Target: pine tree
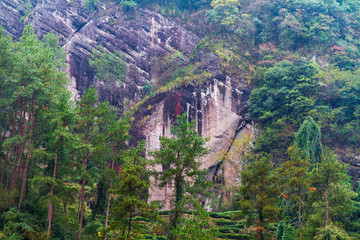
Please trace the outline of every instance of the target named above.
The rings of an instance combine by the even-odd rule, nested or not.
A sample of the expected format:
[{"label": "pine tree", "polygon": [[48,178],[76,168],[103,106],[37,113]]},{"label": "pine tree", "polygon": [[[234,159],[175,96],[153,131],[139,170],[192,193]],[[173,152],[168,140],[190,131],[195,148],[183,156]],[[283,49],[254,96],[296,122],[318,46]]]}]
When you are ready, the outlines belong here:
[{"label": "pine tree", "polygon": [[316,186],[316,191],[320,191],[323,193],[325,200],[325,214],[324,218],[325,228],[328,224],[329,216],[329,206],[328,197],[330,185],[334,183],[339,182],[344,177],[344,172],[346,172],[346,165],[342,164],[336,160],[336,156],[331,152],[328,149],[323,156],[321,162],[314,168],[312,172],[313,182]]},{"label": "pine tree", "polygon": [[[17,209],[21,209],[30,171],[30,167],[35,160],[33,152],[36,148],[34,140],[38,137],[36,127],[42,128],[36,124],[40,110],[47,105],[51,98],[56,94],[60,92],[65,91],[67,80],[65,73],[61,71],[64,61],[63,55],[57,42],[55,36],[45,35],[42,42],[38,38],[29,25],[24,28],[24,32],[19,42],[14,43],[10,43],[10,38],[4,36],[2,30],[0,30],[0,45],[5,48],[1,50],[3,55],[0,61],[5,65],[0,67],[0,75],[2,80],[0,85],[1,93],[0,110],[1,126],[4,127],[1,132],[5,156],[5,160],[1,173],[1,186],[6,176],[6,180],[5,187],[11,189],[11,191],[20,190],[20,195]],[[5,132],[10,132],[10,136],[5,139]],[[14,202],[11,198],[9,206]]]},{"label": "pine tree", "polygon": [[278,223],[276,235],[276,240],[282,240],[282,237],[284,233],[285,224],[284,220],[282,220]]},{"label": "pine tree", "polygon": [[[275,221],[280,210],[277,205],[278,201],[279,188],[277,184],[277,178],[274,173],[269,155],[254,155],[249,157],[250,164],[241,172],[241,184],[239,188],[241,196],[239,203],[244,215],[249,216],[249,223],[251,223],[255,220],[257,228],[257,235],[256,239],[264,240],[269,221]],[[255,212],[256,219],[251,219],[252,213]]]},{"label": "pine tree", "polygon": [[[107,198],[107,204],[105,214],[105,228],[109,227],[108,226],[110,207],[112,196],[111,192],[110,192],[113,187],[113,181],[116,174],[115,167],[120,164],[121,157],[121,153],[126,147],[126,141],[130,139],[130,137],[128,134],[130,123],[129,115],[124,115],[118,120],[116,120],[116,117],[110,121],[108,130],[110,148],[109,151],[112,152],[111,161],[105,173],[108,176],[110,176],[108,193]],[[105,234],[105,240],[107,237]]]},{"label": "pine tree", "polygon": [[199,202],[195,199],[188,199],[190,200],[195,210],[192,211],[192,214],[185,217],[180,218],[178,223],[176,227],[172,231],[172,236],[176,236],[176,240],[188,240],[192,239],[203,240],[213,240],[217,239],[217,233],[215,225],[212,221],[208,213],[200,206]]},{"label": "pine tree", "polygon": [[99,100],[95,89],[91,86],[83,96],[78,105],[79,110],[78,117],[78,124],[77,131],[84,144],[84,151],[81,159],[83,167],[81,177],[81,194],[79,204],[79,224],[78,239],[81,240],[81,233],[82,229],[85,205],[85,188],[86,182],[90,180],[87,168],[90,160],[92,160],[94,165],[95,163],[104,164],[105,159],[103,158],[105,153],[107,141],[106,141],[108,129],[108,122],[111,120],[112,116],[109,106],[106,102],[99,104]]},{"label": "pine tree", "polygon": [[[345,228],[346,228],[352,224],[348,220],[359,208],[355,202],[355,199],[358,195],[352,189],[347,172],[347,165],[337,160],[337,157],[331,150],[327,149],[323,153],[321,162],[317,163],[311,173],[312,193],[309,201],[311,201],[312,205],[311,213],[309,217],[308,232],[312,235],[326,232],[329,230],[328,226],[338,223],[342,223]],[[317,229],[321,229],[320,233]],[[336,230],[332,233],[335,234]]]},{"label": "pine tree", "polygon": [[308,177],[308,170],[311,165],[307,157],[304,158],[304,152],[300,150],[293,146],[294,147],[290,147],[288,151],[290,160],[282,164],[278,170],[279,175],[281,179],[280,183],[283,191],[283,195],[292,200],[298,203],[298,220],[299,236],[301,240],[302,212],[302,208],[304,196],[308,191],[310,187]]},{"label": "pine tree", "polygon": [[305,155],[309,158],[311,163],[313,163],[320,162],[322,153],[323,153],[323,148],[321,142],[321,132],[319,127],[312,117],[308,116],[303,122],[295,136],[295,145],[296,147],[305,151]]},{"label": "pine tree", "polygon": [[319,240],[351,240],[355,238],[352,238],[341,228],[332,223],[327,226],[321,229],[320,230],[314,238],[314,239]]},{"label": "pine tree", "polygon": [[155,217],[153,213],[157,206],[147,202],[148,196],[147,192],[150,186],[149,173],[148,166],[149,168],[149,162],[146,158],[142,157],[145,151],[145,142],[143,141],[139,143],[138,148],[132,148],[122,153],[123,164],[118,177],[116,177],[114,186],[110,191],[116,199],[111,210],[111,214],[113,217],[112,222],[108,228],[112,230],[119,230],[121,235],[116,239],[122,239],[126,240],[130,239],[134,239],[143,231],[144,226],[139,225],[136,217],[150,217],[150,219],[154,219]]},{"label": "pine tree", "polygon": [[154,162],[163,166],[164,170],[157,174],[158,179],[160,182],[159,186],[162,187],[170,183],[174,185],[174,191],[172,201],[170,230],[176,227],[180,218],[184,212],[185,204],[184,196],[188,194],[196,196],[207,193],[205,191],[210,184],[206,180],[207,169],[202,170],[200,169],[201,163],[197,161],[198,158],[204,156],[209,151],[204,146],[208,139],[199,135],[194,128],[194,122],[187,122],[185,113],[182,115],[177,117],[176,122],[171,127],[171,133],[174,137],[161,137],[160,142],[161,148],[151,153],[154,158]]},{"label": "pine tree", "polygon": [[[12,145],[10,142],[14,136],[15,132],[16,117],[16,113],[15,109],[16,105],[11,97],[17,86],[16,84],[12,84],[12,79],[14,76],[14,70],[16,62],[16,57],[13,53],[15,45],[10,37],[5,35],[3,28],[0,26],[0,93],[0,158],[4,159],[3,166],[1,171],[0,184],[0,188],[4,187],[3,186],[3,182],[6,173],[6,169],[9,169],[11,165],[11,154],[8,152],[13,150]],[[6,138],[6,133],[7,131],[11,132],[10,136]]]},{"label": "pine tree", "polygon": [[54,168],[50,172],[52,176],[51,179],[50,196],[48,212],[48,233],[47,238],[50,238],[55,205],[56,194],[55,190],[55,186],[64,185],[62,178],[58,176],[60,171],[60,176],[65,177],[63,172],[67,165],[71,164],[68,156],[65,156],[66,153],[74,150],[76,143],[78,143],[76,136],[73,132],[75,118],[75,114],[70,102],[70,94],[64,94],[58,93],[57,97],[53,99],[51,103],[49,103],[49,108],[44,109],[41,113],[43,115],[42,124],[48,128],[43,130],[44,135],[49,135],[44,140],[43,146],[51,157],[52,159],[47,162],[48,166],[52,166]]},{"label": "pine tree", "polygon": [[289,224],[288,224],[286,225],[285,225],[283,234],[282,239],[283,240],[295,240],[295,231],[294,227]]}]

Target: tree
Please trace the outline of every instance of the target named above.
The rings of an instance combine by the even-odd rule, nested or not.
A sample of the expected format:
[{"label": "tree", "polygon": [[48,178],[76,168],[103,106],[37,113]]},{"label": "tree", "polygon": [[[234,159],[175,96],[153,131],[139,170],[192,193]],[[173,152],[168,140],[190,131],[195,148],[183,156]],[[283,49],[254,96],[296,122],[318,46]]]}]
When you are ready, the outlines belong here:
[{"label": "tree", "polygon": [[90,180],[87,171],[88,162],[92,159],[95,164],[98,158],[103,164],[104,160],[102,154],[104,154],[104,150],[107,142],[106,140],[109,126],[108,123],[113,118],[108,103],[104,102],[99,105],[99,100],[95,89],[91,86],[83,96],[78,105],[78,125],[77,130],[79,137],[83,142],[84,148],[83,154],[81,160],[83,166],[81,175],[81,195],[79,203],[80,212],[79,217],[79,224],[78,239],[80,240],[84,214],[85,204],[85,183]]},{"label": "tree", "polygon": [[295,231],[294,227],[290,224],[287,224],[283,221],[285,220],[281,220],[278,225],[276,236],[276,240],[295,240]]},{"label": "tree", "polygon": [[276,64],[274,67],[270,68],[265,72],[263,85],[256,89],[252,92],[249,101],[249,105],[252,116],[254,118],[263,126],[268,126],[274,124],[280,120],[286,121],[287,123],[292,124],[296,123],[300,120],[304,119],[307,112],[311,110],[314,103],[311,98],[316,92],[319,84],[314,77],[317,67],[313,63],[302,61],[297,61],[293,63],[288,61],[283,61]]},{"label": "tree", "polygon": [[[312,191],[309,201],[312,203],[312,210],[309,218],[308,231],[310,235],[321,235],[328,231],[330,224],[333,228],[335,224],[342,223],[345,229],[351,226],[350,220],[351,217],[359,208],[355,202],[355,198],[359,195],[353,191],[347,173],[347,165],[344,164],[337,160],[337,156],[330,150],[326,149],[319,163],[317,163],[311,173]],[[332,233],[326,233],[332,235],[340,229],[342,229],[339,224],[337,230]]]},{"label": "tree", "polygon": [[298,222],[299,236],[301,240],[302,234],[301,230],[302,222],[302,208],[304,196],[308,191],[309,187],[309,181],[307,177],[308,175],[308,170],[311,165],[308,158],[303,154],[305,153],[293,146],[289,148],[288,152],[290,160],[282,164],[278,170],[279,175],[281,179],[281,187],[283,191],[283,197],[288,198],[298,203]]},{"label": "tree", "polygon": [[75,144],[79,142],[75,140],[76,136],[73,132],[75,117],[74,110],[69,100],[71,94],[66,94],[61,96],[60,92],[58,98],[53,98],[50,104],[50,108],[44,109],[42,112],[44,121],[48,121],[49,125],[44,122],[44,126],[49,127],[44,131],[44,135],[49,135],[44,140],[43,146],[53,159],[53,165],[52,161],[48,161],[48,164],[53,166],[50,194],[48,213],[48,231],[47,238],[50,238],[52,225],[53,215],[55,206],[54,202],[55,188],[56,185],[63,184],[62,179],[57,176],[62,169],[58,168],[62,166],[70,163],[64,152],[73,150]]},{"label": "tree", "polygon": [[[105,228],[108,228],[108,223],[110,207],[112,195],[110,191],[113,187],[113,180],[116,175],[115,169],[116,165],[115,164],[119,165],[120,158],[121,156],[120,152],[126,148],[126,141],[130,139],[128,133],[130,125],[130,120],[128,115],[124,115],[118,121],[115,116],[109,124],[109,129],[108,129],[110,149],[109,150],[112,154],[109,170],[105,175],[110,175],[110,180],[108,194],[107,205],[105,215]],[[138,147],[141,148],[142,144]],[[138,152],[141,154],[141,151]],[[105,237],[106,240],[106,234]]]},{"label": "tree", "polygon": [[[0,85],[1,93],[0,109],[2,145],[4,147],[5,159],[1,174],[0,180],[2,185],[6,173],[6,180],[5,187],[12,190],[19,189],[20,193],[18,205],[18,209],[21,210],[29,174],[31,171],[30,167],[34,165],[35,160],[33,152],[39,146],[35,146],[35,141],[39,136],[36,127],[40,127],[37,123],[40,115],[39,112],[42,108],[46,107],[55,93],[60,95],[66,91],[67,79],[65,73],[60,70],[64,64],[64,54],[57,43],[57,39],[53,34],[45,35],[41,42],[35,34],[29,25],[24,28],[24,32],[19,42],[13,43],[9,43],[10,38],[3,36],[2,30],[0,30],[1,46],[7,49],[2,50],[2,54],[7,55],[1,57],[1,62],[6,65],[1,67],[0,72],[0,76],[2,80]],[[10,132],[9,137],[4,138],[7,132]],[[14,200],[10,200],[10,206]]]},{"label": "tree", "polygon": [[[254,155],[249,157],[250,164],[241,172],[241,183],[239,189],[241,197],[239,202],[240,208],[243,212],[243,214],[249,217],[249,224],[255,219],[257,228],[257,239],[261,240],[265,239],[265,235],[269,222],[276,220],[278,214],[280,209],[277,204],[278,200],[279,188],[277,184],[277,178],[273,170],[269,155]],[[255,213],[256,218],[251,220],[252,213]]]},{"label": "tree", "polygon": [[303,122],[295,136],[295,146],[300,149],[304,150],[305,152],[306,157],[309,158],[311,163],[313,163],[320,162],[321,156],[323,152],[322,148],[321,139],[321,132],[319,127],[313,119],[312,117],[308,116]]},{"label": "tree", "polygon": [[176,227],[172,231],[172,235],[175,236],[177,240],[190,240],[194,239],[201,240],[213,240],[217,239],[217,233],[215,228],[214,223],[212,223],[208,213],[204,210],[196,200],[192,199],[189,200],[193,203],[195,209],[192,214],[185,217],[180,218],[178,223]]},{"label": "tree", "polygon": [[210,3],[213,9],[208,11],[207,14],[207,18],[209,22],[214,23],[230,31],[235,31],[236,27],[239,22],[240,18],[239,17],[239,8],[240,4],[238,0],[214,0]]},{"label": "tree", "polygon": [[321,162],[317,164],[317,166],[313,169],[312,174],[313,179],[313,184],[317,186],[316,191],[322,192],[324,196],[325,200],[325,214],[324,219],[325,227],[329,226],[328,225],[329,215],[329,206],[328,197],[330,185],[339,181],[344,177],[344,172],[346,172],[346,165],[342,164],[336,160],[336,156],[331,152],[328,149],[323,156]]},{"label": "tree", "polygon": [[319,87],[319,83],[314,77],[318,67],[313,63],[299,60],[294,62],[284,61],[278,63],[273,67],[269,68],[264,74],[264,80],[260,86],[252,91],[249,100],[249,107],[251,116],[262,132],[262,134],[256,144],[256,151],[259,152],[263,151],[267,152],[271,152],[274,157],[285,159],[287,154],[286,150],[293,142],[294,133],[300,124],[314,107],[315,102],[314,97]]},{"label": "tree", "polygon": [[341,228],[332,223],[327,226],[323,228],[321,228],[317,235],[314,238],[314,239],[319,240],[350,240],[354,239],[352,238]]},{"label": "tree", "polygon": [[[11,153],[9,152],[13,150],[13,143],[8,143],[13,139],[15,134],[16,116],[17,116],[16,105],[12,96],[13,92],[16,90],[17,84],[12,83],[11,79],[14,77],[14,69],[16,65],[16,55],[13,54],[15,45],[12,40],[10,36],[5,36],[5,33],[2,27],[0,26],[0,94],[0,131],[1,135],[0,142],[1,157],[4,161],[1,173],[0,182],[0,188],[4,187],[3,186],[3,182],[6,173],[6,169],[10,169],[11,165]],[[6,131],[10,131],[11,133],[9,137],[6,137]],[[7,185],[5,183],[5,188]]]},{"label": "tree", "polygon": [[212,9],[207,11],[207,20],[211,23],[217,25],[220,30],[225,30],[230,33],[230,32],[234,32],[244,43],[250,43],[250,45],[254,45],[257,30],[256,25],[259,21],[257,18],[253,18],[250,14],[240,14],[240,7],[242,7],[242,3],[238,0],[212,0],[211,3]]},{"label": "tree", "polygon": [[195,196],[203,195],[210,183],[206,181],[207,169],[200,170],[201,162],[196,161],[198,158],[203,156],[208,153],[208,149],[203,146],[209,140],[199,135],[194,128],[194,122],[187,122],[185,113],[182,115],[177,117],[176,122],[171,127],[171,133],[174,137],[161,137],[160,140],[161,149],[151,152],[151,154],[154,158],[154,163],[162,165],[164,170],[161,172],[155,173],[160,182],[158,186],[163,187],[167,184],[173,184],[174,190],[172,201],[170,229],[176,228],[180,217],[181,217],[184,212],[186,202],[184,197],[189,194]]},{"label": "tree", "polygon": [[143,226],[139,225],[139,224],[135,217],[150,217],[153,221],[157,215],[153,213],[156,208],[154,204],[147,202],[148,196],[147,192],[150,186],[149,173],[148,166],[149,168],[149,161],[145,158],[141,156],[145,151],[145,142],[143,141],[139,143],[138,148],[132,148],[126,151],[122,154],[123,162],[121,170],[118,177],[116,178],[115,185],[110,191],[115,197],[115,202],[112,209],[113,220],[109,227],[112,230],[119,230],[121,235],[116,239],[134,239],[143,230]]}]

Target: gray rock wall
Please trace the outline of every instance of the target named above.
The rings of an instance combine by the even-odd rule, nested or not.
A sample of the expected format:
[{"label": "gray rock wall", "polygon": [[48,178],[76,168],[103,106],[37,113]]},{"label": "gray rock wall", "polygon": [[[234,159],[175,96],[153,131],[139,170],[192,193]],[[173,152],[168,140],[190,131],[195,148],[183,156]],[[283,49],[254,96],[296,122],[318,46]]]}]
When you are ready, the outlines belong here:
[{"label": "gray rock wall", "polygon": [[[251,126],[248,117],[247,102],[250,92],[246,82],[228,75],[220,68],[219,61],[215,55],[210,52],[203,50],[197,51],[196,55],[190,58],[201,39],[193,33],[187,30],[177,21],[166,18],[155,12],[141,8],[131,12],[124,12],[118,6],[102,5],[95,11],[91,13],[85,10],[81,1],[51,0],[35,1],[35,6],[26,18],[32,25],[36,34],[41,37],[51,31],[60,37],[60,43],[67,52],[67,70],[70,81],[69,88],[73,92],[74,99],[78,97],[92,84],[97,88],[102,99],[108,100],[112,105],[124,108],[132,106],[143,98],[144,93],[143,87],[149,84],[155,86],[159,76],[163,73],[157,66],[158,60],[177,51],[183,53],[182,66],[198,63],[200,70],[210,73],[212,77],[208,80],[201,84],[186,84],[176,89],[171,89],[157,94],[144,103],[135,115],[135,122],[131,130],[134,142],[146,138],[148,151],[159,148],[159,136],[170,136],[170,127],[176,116],[179,104],[182,112],[187,112],[190,119],[194,119],[199,133],[210,138],[207,147],[211,150],[210,154],[200,160],[205,168],[209,169],[209,178],[215,179],[219,174],[223,176],[221,181],[225,184],[232,184],[237,177],[237,171],[233,165],[222,164],[218,157],[220,151],[227,152],[231,147],[231,141],[242,137],[245,132],[251,132]],[[94,78],[94,70],[88,65],[92,50],[96,45],[101,45],[109,52],[120,51],[128,65],[128,70],[124,82],[110,85],[103,83]],[[14,0],[0,1],[0,24],[4,25],[5,30],[17,40],[21,35],[24,24],[19,21],[22,15],[18,10],[20,6],[18,1]],[[163,200],[169,196],[171,189],[153,189],[152,198]],[[162,170],[162,166],[157,166],[158,170]]]}]

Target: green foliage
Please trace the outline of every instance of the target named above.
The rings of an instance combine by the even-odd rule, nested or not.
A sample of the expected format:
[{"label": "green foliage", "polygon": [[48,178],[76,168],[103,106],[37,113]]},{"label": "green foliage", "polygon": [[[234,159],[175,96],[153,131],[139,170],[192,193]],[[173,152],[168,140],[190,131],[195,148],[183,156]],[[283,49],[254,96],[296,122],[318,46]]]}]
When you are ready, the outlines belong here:
[{"label": "green foliage", "polygon": [[127,8],[128,9],[132,9],[136,7],[138,5],[135,1],[131,0],[123,0],[119,2],[121,3],[119,4],[121,4]]},{"label": "green foliage", "polygon": [[[153,6],[157,7],[159,6],[164,8],[164,10],[177,10],[181,12],[187,12],[191,13],[203,8],[207,8],[210,4],[210,0],[110,0],[110,1],[123,6],[125,11],[134,10],[138,5],[143,6],[149,6],[149,7]],[[85,0],[84,3],[85,6],[88,11],[91,12],[97,9],[99,3],[106,0]]]},{"label": "green foliage", "polygon": [[85,227],[83,231],[84,235],[89,235],[91,236],[98,235],[98,231],[99,232],[101,228],[102,230],[103,224],[99,221],[95,221],[88,223]]},{"label": "green foliage", "polygon": [[345,227],[346,230],[351,223],[348,218],[354,215],[358,208],[357,204],[354,201],[358,195],[352,190],[347,173],[347,166],[337,160],[337,156],[331,151],[327,149],[322,156],[321,160],[311,172],[311,182],[314,187],[310,196],[309,201],[312,205],[312,211],[310,211],[307,229],[308,234],[313,237],[321,231],[328,231],[322,228],[328,224],[335,223],[342,223]]},{"label": "green foliage", "polygon": [[300,61],[295,61],[294,63],[287,61],[283,61],[268,69],[264,74],[264,80],[262,85],[252,91],[249,100],[249,107],[251,116],[263,131],[262,135],[256,145],[257,151],[263,151],[275,153],[277,151],[282,158],[285,156],[284,150],[292,143],[293,139],[294,130],[299,124],[314,107],[314,96],[317,92],[319,85],[314,76],[317,71],[315,63]]},{"label": "green foliage", "polygon": [[217,212],[208,212],[210,217],[214,218],[218,218],[231,219],[231,215],[230,217],[229,214]]},{"label": "green foliage", "polygon": [[301,232],[302,220],[302,208],[303,202],[310,186],[309,185],[308,174],[308,170],[311,165],[308,158],[306,156],[303,151],[294,147],[290,147],[288,151],[289,157],[289,161],[283,163],[278,170],[282,192],[282,197],[293,201],[297,203],[297,206],[294,205],[292,212],[298,212],[298,226]]},{"label": "green foliage", "polygon": [[45,239],[46,234],[41,231],[41,222],[29,213],[23,213],[19,212],[16,208],[12,208],[8,211],[3,213],[2,216],[1,221],[3,224],[2,232],[3,236],[0,235],[0,239],[12,239],[16,240],[35,239],[35,238],[40,239]]},{"label": "green foliage", "polygon": [[240,2],[237,0],[214,0],[210,3],[213,8],[213,9],[208,11],[208,20],[213,23],[215,23],[219,25],[234,31],[235,26],[236,26],[239,21],[239,10]]},{"label": "green foliage", "polygon": [[230,33],[235,33],[237,37],[245,43],[250,43],[250,45],[254,45],[256,38],[257,29],[256,25],[258,24],[259,20],[255,18],[248,14],[241,14],[240,11],[241,6],[241,2],[237,0],[213,0],[211,3],[212,9],[207,11],[207,19],[210,23],[215,25],[219,27],[218,31],[226,31]]},{"label": "green foliage", "polygon": [[149,168],[149,161],[141,156],[145,149],[145,142],[140,142],[137,148],[133,148],[127,151],[122,154],[123,163],[121,171],[119,175],[115,180],[115,185],[110,192],[116,197],[111,213],[113,217],[109,228],[112,230],[116,230],[123,234],[117,238],[120,239],[129,239],[136,238],[140,233],[144,233],[144,227],[141,223],[141,218],[135,218],[140,216],[149,218],[156,221],[156,215],[154,212],[157,207],[155,204],[147,202],[148,197],[147,192],[150,186],[149,173],[148,166]]},{"label": "green foliage", "polygon": [[312,117],[308,116],[303,122],[295,136],[295,146],[300,149],[304,150],[307,158],[309,158],[311,163],[321,162],[320,161],[320,159],[323,152],[322,150],[321,137],[321,132],[319,127],[313,119]]},{"label": "green foliage", "polygon": [[243,234],[222,234],[222,235],[218,237],[221,239],[252,239],[251,236]]},{"label": "green foliage", "polygon": [[296,236],[295,233],[295,228],[290,225],[286,225],[284,229],[284,231],[283,235],[282,240],[293,240],[297,239],[294,237]]},{"label": "green foliage", "polygon": [[319,240],[349,240],[353,239],[341,228],[333,224],[330,224],[330,225],[324,228],[320,229],[319,233],[316,235],[314,239]]},{"label": "green foliage", "polygon": [[276,220],[280,209],[277,206],[279,190],[277,183],[277,178],[271,164],[270,157],[267,155],[255,155],[250,157],[249,161],[250,163],[241,173],[241,184],[239,187],[241,198],[239,202],[240,207],[244,214],[248,219],[248,225],[256,222],[257,234],[257,238],[263,240],[268,230],[268,223]]},{"label": "green foliage", "polygon": [[[149,6],[168,15],[181,16],[181,20],[205,37],[191,56],[191,65],[186,66],[186,58],[180,51],[167,55],[161,61],[160,71],[165,73],[159,81],[160,92],[176,86],[182,86],[192,83],[201,84],[212,76],[197,58],[197,54],[203,50],[212,52],[217,56],[223,72],[237,79],[249,78],[254,87],[249,104],[251,115],[261,135],[256,138],[257,157],[250,157],[251,162],[241,174],[242,180],[240,191],[236,196],[242,210],[235,214],[244,216],[246,220],[236,221],[231,213],[207,213],[198,206],[199,197],[208,191],[207,172],[200,169],[200,163],[195,160],[208,152],[203,145],[207,141],[195,132],[193,123],[187,123],[185,117],[180,117],[171,129],[173,138],[161,138],[161,149],[153,153],[155,163],[162,165],[164,172],[155,174],[161,187],[168,184],[175,185],[171,208],[168,215],[171,227],[167,229],[158,223],[157,206],[147,202],[150,173],[146,167],[151,163],[142,157],[144,153],[144,143],[127,151],[129,117],[123,116],[119,122],[107,103],[99,103],[95,88],[90,88],[76,106],[69,101],[70,94],[66,89],[67,80],[62,70],[65,55],[54,34],[45,35],[41,42],[28,25],[20,42],[14,42],[0,29],[0,166],[3,171],[0,184],[0,239],[46,239],[47,211],[53,206],[51,237],[55,239],[72,239],[76,237],[83,199],[83,239],[96,239],[106,232],[108,239],[125,238],[165,239],[161,235],[168,231],[169,239],[210,239],[215,237],[233,239],[251,239],[243,227],[256,227],[258,238],[265,238],[265,232],[273,234],[275,226],[267,223],[275,221],[280,209],[279,186],[282,191],[283,220],[277,226],[276,239],[295,239],[295,223],[300,215],[298,233],[303,232],[302,239],[353,239],[359,239],[359,199],[352,189],[345,165],[340,163],[332,152],[322,151],[320,127],[324,144],[345,152],[351,150],[356,155],[360,140],[360,107],[358,71],[360,6],[357,1],[293,0],[285,1],[249,0],[112,0],[125,11],[136,11],[137,6]],[[112,85],[123,81],[128,67],[119,52],[109,53],[99,45],[93,52],[89,62],[101,84]],[[34,1],[23,0],[18,10],[24,22],[29,20]],[[107,190],[110,198],[111,208],[110,228],[104,230],[105,199]],[[84,0],[88,12],[97,11],[101,0]],[[209,24],[202,30],[192,21],[197,17],[202,21],[207,18]],[[274,171],[268,157],[263,152],[272,153],[274,165],[280,165],[279,171]],[[313,62],[296,60],[304,57],[318,59],[322,68]],[[14,208],[20,201],[20,195],[25,197],[21,212]],[[152,91],[152,86],[148,84],[142,88],[144,96]],[[217,225],[219,235],[214,234],[213,224]],[[110,188],[109,179],[114,179],[115,185]],[[184,211],[195,206],[197,211]],[[310,162],[315,164],[309,174]],[[296,147],[288,148],[295,141]]]},{"label": "green foliage", "polygon": [[200,157],[205,155],[208,151],[204,146],[204,145],[208,139],[199,135],[194,128],[194,122],[187,122],[186,116],[184,113],[182,116],[178,116],[175,123],[171,127],[172,138],[164,137],[160,137],[160,142],[161,148],[151,153],[154,158],[154,164],[160,164],[165,167],[162,172],[155,173],[160,182],[159,186],[163,187],[168,183],[173,182],[175,187],[173,197],[172,195],[171,216],[171,228],[175,228],[177,226],[179,219],[182,215],[185,207],[188,203],[184,195],[190,194],[196,198],[201,195],[208,195],[207,189],[209,184],[206,179],[207,169],[201,170],[200,167],[201,163],[195,160]]},{"label": "green foliage", "polygon": [[284,220],[282,220],[278,223],[276,235],[276,240],[282,240],[282,237],[284,233],[285,225],[286,227]]},{"label": "green foliage", "polygon": [[217,239],[217,235],[208,213],[203,209],[195,201],[194,204],[196,209],[191,216],[188,216],[180,218],[178,223],[175,228],[171,232],[171,236],[177,236],[173,239],[183,240],[200,239],[198,240]]},{"label": "green foliage", "polygon": [[[218,27],[215,31],[219,30],[238,33],[249,42],[262,43],[266,43],[270,42],[284,49],[291,50],[304,49],[311,49],[316,52],[326,51],[330,53],[330,48],[335,44],[342,47],[346,46],[349,51],[358,55],[359,49],[359,41],[355,40],[356,35],[356,31],[359,27],[358,15],[359,9],[355,7],[353,1],[341,1],[341,5],[336,1],[298,1],[292,0],[288,2],[259,0],[254,1],[240,0],[212,0],[211,5],[212,9],[207,11],[207,18],[210,23],[214,24]],[[342,27],[345,25],[349,26],[346,28]]]},{"label": "green foliage", "polygon": [[103,83],[111,84],[119,81],[123,81],[127,71],[127,67],[126,63],[122,58],[122,54],[116,51],[113,53],[108,54],[102,46],[98,45],[93,51],[91,57],[89,61],[90,65],[95,71],[95,75],[99,80],[105,82]]},{"label": "green foliage", "polygon": [[84,4],[87,10],[90,12],[94,11],[97,7],[98,3],[102,0],[84,0]]},{"label": "green foliage", "polygon": [[209,6],[211,0],[136,0],[137,3],[141,5],[156,5],[172,9],[178,9],[181,11],[193,12],[202,8],[207,8],[205,7]]},{"label": "green foliage", "polygon": [[320,72],[319,80],[324,83],[320,90],[317,101],[318,106],[314,112],[314,116],[319,119],[319,124],[322,128],[325,142],[331,146],[337,145],[358,147],[360,137],[358,128],[359,124],[359,117],[358,119],[360,100],[357,93],[360,87],[358,79],[358,71],[350,72],[352,71],[343,71],[335,67],[331,67]]}]

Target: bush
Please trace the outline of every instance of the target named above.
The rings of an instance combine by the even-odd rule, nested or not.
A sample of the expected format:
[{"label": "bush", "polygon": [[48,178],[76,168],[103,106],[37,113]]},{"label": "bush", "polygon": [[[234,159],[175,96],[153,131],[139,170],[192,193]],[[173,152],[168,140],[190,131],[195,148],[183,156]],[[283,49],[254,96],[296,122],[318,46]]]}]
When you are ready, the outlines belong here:
[{"label": "bush", "polygon": [[237,221],[221,220],[216,220],[215,223],[219,226],[229,226],[241,228],[244,227],[245,223],[245,221]]},{"label": "bush", "polygon": [[165,240],[168,238],[161,236],[154,236],[150,235],[146,235],[145,234],[144,239],[149,239],[156,240],[154,239],[159,240]]},{"label": "bush", "polygon": [[209,212],[210,217],[214,218],[218,218],[231,219],[229,215],[230,214],[220,212],[218,213],[213,212]]},{"label": "bush", "polygon": [[240,233],[240,229],[235,227],[223,227],[225,228],[221,228],[217,229],[218,232],[223,233]]},{"label": "bush", "polygon": [[98,233],[99,231],[103,226],[99,221],[93,221],[86,224],[86,225],[84,229],[83,228],[83,233],[86,235],[92,235],[92,236]]},{"label": "bush", "polygon": [[240,234],[223,234],[219,236],[219,238],[228,239],[250,239],[251,237],[250,235]]}]

